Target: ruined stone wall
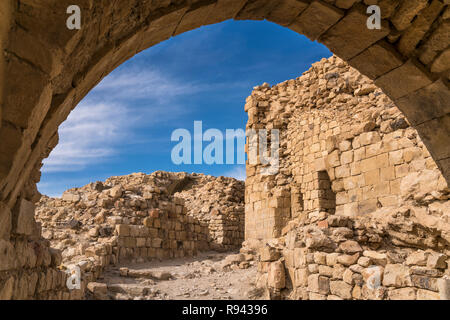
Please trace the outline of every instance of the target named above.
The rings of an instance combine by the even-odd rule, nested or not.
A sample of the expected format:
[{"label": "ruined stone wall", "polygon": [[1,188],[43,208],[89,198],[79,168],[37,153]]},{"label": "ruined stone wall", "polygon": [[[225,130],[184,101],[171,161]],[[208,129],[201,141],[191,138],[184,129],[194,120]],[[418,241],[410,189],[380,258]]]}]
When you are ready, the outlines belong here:
[{"label": "ruined stone wall", "polygon": [[[23,256],[18,243],[29,243],[35,241],[11,228],[10,221],[17,221],[19,206],[24,201],[35,203],[40,198],[35,185],[39,181],[42,161],[58,143],[58,128],[81,99],[104,77],[122,63],[137,53],[171,37],[196,28],[230,19],[245,20],[269,20],[319,41],[370,78],[392,98],[419,133],[448,181],[450,176],[449,111],[449,59],[448,36],[450,11],[448,0],[376,0],[382,12],[382,30],[367,29],[367,5],[376,1],[343,0],[179,0],[146,2],[142,1],[89,1],[75,0],[43,1],[24,0],[20,1],[2,0],[0,6],[1,18],[0,27],[0,66],[5,65],[0,72],[0,125],[0,220],[5,227],[0,232],[1,245],[11,247],[11,251],[0,251],[0,261],[8,261],[7,253],[15,257],[12,265],[0,266],[0,278],[6,279],[13,270],[18,278],[23,269],[17,257]],[[81,31],[65,28],[68,7],[75,4],[81,7],[83,19]],[[275,207],[277,214],[269,210],[264,224],[285,225],[289,205]],[[287,203],[289,197],[285,192],[276,197]],[[280,212],[283,217],[280,221],[274,221]],[[2,282],[0,288],[11,288]],[[262,199],[257,193],[252,200]],[[269,230],[259,224],[260,230]],[[34,272],[32,268],[26,268],[27,272]]]},{"label": "ruined stone wall", "polygon": [[36,218],[42,225],[42,236],[49,241],[54,251],[60,251],[61,258],[59,263],[63,269],[72,270],[74,266],[79,267],[82,274],[81,293],[82,297],[89,283],[96,280],[108,266],[126,262],[142,262],[156,259],[161,260],[196,255],[198,251],[213,250],[227,250],[239,248],[243,240],[244,221],[243,216],[244,207],[243,203],[244,183],[231,178],[206,176],[202,174],[173,173],[158,171],[148,175],[141,173],[109,178],[104,182],[91,183],[83,187],[68,190],[59,198],[42,197],[37,207]]},{"label": "ruined stone wall", "polygon": [[[263,240],[259,246],[268,241],[274,255],[261,254],[260,268],[262,284],[269,286],[273,297],[287,297],[299,299],[317,299],[430,298],[439,298],[437,281],[442,281],[448,288],[448,280],[442,280],[449,275],[447,260],[450,253],[450,210],[449,191],[447,184],[417,133],[387,96],[370,81],[335,56],[316,63],[299,78],[271,87],[266,84],[255,88],[245,107],[249,114],[248,128],[279,128],[281,137],[280,168],[278,175],[261,175],[261,164],[247,166],[246,199],[246,235],[247,243]],[[369,290],[366,281],[374,269],[380,274],[381,285],[375,290]]]}]

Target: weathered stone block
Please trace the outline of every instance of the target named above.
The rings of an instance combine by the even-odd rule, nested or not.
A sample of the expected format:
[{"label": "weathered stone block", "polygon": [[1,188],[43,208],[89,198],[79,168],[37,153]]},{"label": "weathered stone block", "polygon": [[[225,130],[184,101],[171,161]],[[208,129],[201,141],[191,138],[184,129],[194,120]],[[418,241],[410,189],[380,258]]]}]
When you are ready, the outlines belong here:
[{"label": "weathered stone block", "polygon": [[305,35],[312,40],[316,40],[326,31],[338,21],[343,15],[342,11],[322,1],[313,1],[308,8],[303,11],[300,15],[289,27],[291,29],[297,32]]},{"label": "weathered stone block", "polygon": [[450,101],[450,90],[446,85],[442,79],[436,81],[395,101],[400,110],[407,116],[409,122],[413,125],[418,125],[424,122],[444,116],[446,114],[450,113],[450,104],[447,102]]},{"label": "weathered stone block", "polygon": [[331,281],[330,284],[330,290],[333,295],[335,295],[344,299],[351,299],[352,297],[352,286],[347,283],[343,281]]},{"label": "weathered stone block", "polygon": [[390,300],[415,300],[416,298],[416,289],[414,288],[401,288],[399,289],[395,289],[388,292],[388,296]]},{"label": "weathered stone block", "polygon": [[11,231],[12,227],[11,212],[9,208],[1,202],[0,203],[0,239],[7,240],[11,239],[10,238]]},{"label": "weathered stone block", "polygon": [[281,25],[286,26],[290,25],[299,14],[308,7],[308,3],[306,1],[292,0],[282,0],[277,6],[273,8],[269,14],[267,19]]},{"label": "weathered stone block", "polygon": [[268,276],[268,286],[279,290],[285,288],[286,285],[285,280],[286,275],[285,274],[285,269],[283,263],[279,261],[275,261],[277,262],[272,262],[269,267]]},{"label": "weathered stone block", "polygon": [[411,277],[410,276],[408,267],[398,264],[387,264],[385,267],[383,279],[383,285],[386,286],[403,287],[412,285]]},{"label": "weathered stone block", "polygon": [[184,14],[180,22],[179,23],[177,28],[174,33],[174,36],[200,27],[205,24],[209,16],[216,4],[214,3],[207,5],[203,5],[197,8],[192,8]]}]

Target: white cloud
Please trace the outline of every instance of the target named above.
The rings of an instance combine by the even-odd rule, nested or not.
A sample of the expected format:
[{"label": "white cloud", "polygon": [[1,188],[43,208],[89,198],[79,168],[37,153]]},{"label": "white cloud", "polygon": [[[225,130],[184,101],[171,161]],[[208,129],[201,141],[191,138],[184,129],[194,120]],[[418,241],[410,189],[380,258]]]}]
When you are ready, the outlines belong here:
[{"label": "white cloud", "polygon": [[[122,70],[118,70],[105,78],[72,112],[68,118],[59,128],[60,142],[44,162],[43,172],[70,172],[83,170],[88,165],[92,163],[97,164],[103,162],[120,153],[120,145],[130,141],[141,144],[144,138],[136,135],[135,131],[137,127],[148,126],[178,119],[191,111],[180,103],[180,97],[197,92],[221,89],[230,90],[229,86],[242,85],[238,83],[229,84],[225,83],[212,84],[206,83],[184,83],[156,70],[145,69],[127,68]],[[149,106],[143,106],[142,101],[147,102]],[[137,103],[140,98],[142,103]]]},{"label": "white cloud", "polygon": [[234,178],[238,180],[245,181],[246,177],[246,171],[245,166],[236,166],[231,170],[225,173],[224,172],[224,176]]},{"label": "white cloud", "polygon": [[43,172],[72,171],[78,171],[83,169],[87,164],[104,160],[116,154],[115,146],[129,137],[129,124],[123,120],[129,116],[129,110],[122,105],[101,103],[97,104],[85,103],[83,102],[71,113],[67,121],[63,123],[59,129],[60,142],[52,152],[49,158],[44,161]]},{"label": "white cloud", "polygon": [[176,81],[156,70],[138,70],[129,68],[122,71],[115,72],[107,77],[95,88],[95,92],[101,94],[107,94],[109,98],[122,99],[139,99],[143,98],[148,99],[166,100],[178,96],[197,92],[201,90],[201,86],[190,83],[184,83]]}]

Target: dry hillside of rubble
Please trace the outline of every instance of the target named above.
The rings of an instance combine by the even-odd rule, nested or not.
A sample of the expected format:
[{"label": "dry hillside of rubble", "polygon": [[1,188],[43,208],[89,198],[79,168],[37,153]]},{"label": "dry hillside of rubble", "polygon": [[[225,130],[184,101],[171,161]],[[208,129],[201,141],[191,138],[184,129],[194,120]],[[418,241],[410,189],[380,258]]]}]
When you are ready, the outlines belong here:
[{"label": "dry hillside of rubble", "polygon": [[61,250],[63,265],[77,264],[83,266],[83,270],[91,270],[96,277],[102,273],[97,269],[122,261],[142,261],[155,258],[161,259],[195,255],[198,251],[209,250],[229,250],[239,248],[243,240],[244,192],[244,182],[231,178],[207,176],[202,174],[173,173],[158,171],[148,175],[139,173],[124,176],[112,177],[103,182],[95,182],[82,187],[68,190],[59,198],[42,197],[37,207],[36,218],[42,225],[42,233],[45,239],[49,240],[52,247]]}]

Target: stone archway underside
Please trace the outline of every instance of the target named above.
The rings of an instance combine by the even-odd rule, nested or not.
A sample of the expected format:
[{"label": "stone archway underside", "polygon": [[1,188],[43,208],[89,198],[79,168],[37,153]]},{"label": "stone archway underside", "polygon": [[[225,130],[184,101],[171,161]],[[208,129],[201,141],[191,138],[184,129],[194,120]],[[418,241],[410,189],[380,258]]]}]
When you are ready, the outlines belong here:
[{"label": "stone archway underside", "polygon": [[[0,57],[0,239],[13,242],[33,234],[33,227],[21,228],[27,221],[26,206],[40,198],[35,185],[40,180],[40,169],[42,161],[58,143],[58,127],[82,98],[104,77],[116,67],[137,53],[171,37],[196,28],[230,19],[245,20],[268,20],[289,28],[324,44],[332,51],[375,82],[398,106],[417,130],[446,179],[450,182],[450,93],[448,81],[450,74],[450,9],[448,0],[325,0],[128,0],[3,0],[0,5],[0,49],[4,52]],[[366,26],[366,5],[374,3],[380,6],[383,20],[381,30],[369,30]],[[82,11],[82,27],[79,31],[66,29],[67,6],[78,4]]]}]

